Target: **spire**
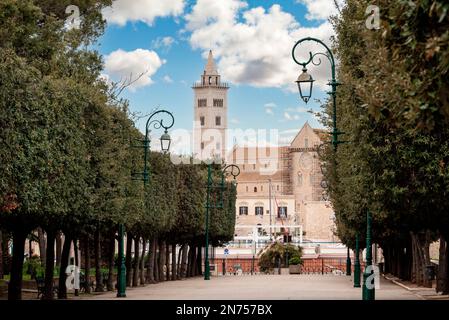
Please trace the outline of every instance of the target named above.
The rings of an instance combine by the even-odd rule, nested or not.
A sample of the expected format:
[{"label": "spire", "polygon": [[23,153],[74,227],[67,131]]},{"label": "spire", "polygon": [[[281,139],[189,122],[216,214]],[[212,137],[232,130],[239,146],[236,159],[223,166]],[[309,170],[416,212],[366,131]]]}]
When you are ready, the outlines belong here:
[{"label": "spire", "polygon": [[205,68],[205,74],[208,75],[218,75],[218,73],[213,56],[212,51],[211,49],[209,52],[209,54],[207,64]]}]

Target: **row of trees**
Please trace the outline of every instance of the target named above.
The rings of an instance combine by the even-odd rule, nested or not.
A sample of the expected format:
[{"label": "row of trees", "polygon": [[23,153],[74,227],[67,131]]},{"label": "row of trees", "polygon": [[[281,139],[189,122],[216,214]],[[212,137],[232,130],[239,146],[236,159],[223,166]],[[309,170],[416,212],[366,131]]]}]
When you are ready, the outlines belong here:
[{"label": "row of trees", "polygon": [[[364,10],[372,3],[368,1],[348,0],[340,15],[332,19],[337,35],[333,45],[339,60],[338,74],[341,84],[338,91],[338,126],[344,134],[340,138],[347,142],[340,145],[336,154],[329,147],[322,157],[328,169],[329,193],[335,209],[339,238],[354,249],[356,233],[360,236],[362,248],[365,240],[366,230],[366,212],[370,211],[373,218],[373,239],[383,250],[386,271],[406,280],[425,286],[432,285],[426,276],[426,266],[430,264],[429,244],[439,239],[440,246],[437,291],[449,294],[448,270],[449,248],[449,125],[449,4],[444,0],[422,1],[376,1],[380,11],[381,26],[379,30],[369,30],[365,24],[367,17]],[[327,125],[331,109],[328,105],[323,114],[323,122]]]},{"label": "row of trees", "polygon": [[[110,4],[110,0],[55,1],[23,0],[0,0],[0,137],[0,231],[11,237],[13,249],[8,293],[10,299],[21,299],[22,272],[25,242],[32,235],[36,234],[42,238],[44,231],[46,242],[41,241],[41,253],[45,252],[45,298],[52,299],[55,255],[60,257],[59,298],[67,298],[65,283],[70,251],[73,243],[76,254],[80,249],[87,275],[93,259],[96,271],[97,290],[102,290],[102,265],[107,265],[109,274],[108,290],[113,290],[114,255],[118,224],[125,224],[127,232],[127,283],[135,285],[160,281],[171,272],[165,266],[170,247],[172,259],[171,279],[201,273],[201,248],[204,242],[205,200],[207,171],[204,166],[173,165],[167,155],[151,153],[149,161],[151,165],[151,179],[145,188],[142,182],[131,180],[131,172],[141,172],[143,167],[143,150],[132,146],[136,140],[143,140],[142,134],[136,129],[126,101],[119,98],[117,86],[111,86],[101,80],[102,58],[97,52],[88,49],[104,31],[105,22],[101,15],[101,9]],[[234,223],[235,189],[226,183],[225,208],[211,213],[210,237],[213,245],[232,239]],[[80,29],[69,29],[65,24],[65,8],[69,5],[78,5],[83,16]],[[63,246],[55,251],[55,241],[63,234]]]}]

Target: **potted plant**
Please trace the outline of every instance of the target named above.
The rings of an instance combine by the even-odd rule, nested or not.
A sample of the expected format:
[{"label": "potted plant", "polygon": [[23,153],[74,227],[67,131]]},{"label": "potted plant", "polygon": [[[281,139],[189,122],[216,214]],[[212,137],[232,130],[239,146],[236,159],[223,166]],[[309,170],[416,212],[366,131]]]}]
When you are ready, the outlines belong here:
[{"label": "potted plant", "polygon": [[286,274],[291,273],[289,266],[289,261],[294,258],[299,258],[299,264],[301,264],[302,248],[298,247],[291,244],[286,244],[275,242],[259,252],[259,267],[261,272],[271,274]]},{"label": "potted plant", "polygon": [[300,274],[301,272],[302,259],[298,256],[294,256],[296,257],[292,257],[289,261],[289,274]]}]

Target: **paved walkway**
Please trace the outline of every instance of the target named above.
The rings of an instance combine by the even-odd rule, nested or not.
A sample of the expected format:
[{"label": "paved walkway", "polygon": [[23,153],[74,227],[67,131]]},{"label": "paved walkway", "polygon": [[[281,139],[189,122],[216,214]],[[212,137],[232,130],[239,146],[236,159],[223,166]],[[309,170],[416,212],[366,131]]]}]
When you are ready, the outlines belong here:
[{"label": "paved walkway", "polygon": [[[142,287],[127,289],[127,299],[140,300],[259,300],[328,300],[332,299],[347,300],[361,300],[361,288],[353,288],[352,277],[332,275],[261,275],[251,276],[242,276],[213,277],[210,281],[206,281],[201,278],[197,278],[178,281],[170,281]],[[379,288],[376,292],[376,300],[413,300],[420,299],[417,295],[385,279],[381,279]],[[87,297],[82,297],[79,299],[115,299],[115,293],[106,293]]]}]

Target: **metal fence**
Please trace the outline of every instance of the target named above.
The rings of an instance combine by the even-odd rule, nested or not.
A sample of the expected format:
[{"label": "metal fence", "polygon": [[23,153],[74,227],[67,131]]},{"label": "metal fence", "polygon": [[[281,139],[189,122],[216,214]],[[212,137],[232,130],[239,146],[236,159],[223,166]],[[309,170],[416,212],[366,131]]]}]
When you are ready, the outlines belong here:
[{"label": "metal fence", "polygon": [[[260,272],[257,258],[254,259],[250,258],[232,258],[224,259],[220,258],[210,259],[210,263],[213,269],[211,274],[219,275],[223,275],[223,268],[226,275],[255,274],[259,274]],[[346,274],[346,258],[335,258],[317,257],[319,258],[304,259],[301,268],[301,274],[333,274],[337,275]],[[363,262],[361,262],[361,267],[363,271]],[[352,263],[352,269],[355,267]]]}]

